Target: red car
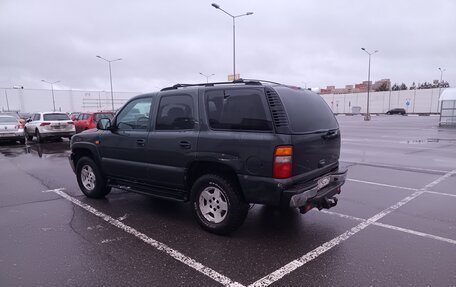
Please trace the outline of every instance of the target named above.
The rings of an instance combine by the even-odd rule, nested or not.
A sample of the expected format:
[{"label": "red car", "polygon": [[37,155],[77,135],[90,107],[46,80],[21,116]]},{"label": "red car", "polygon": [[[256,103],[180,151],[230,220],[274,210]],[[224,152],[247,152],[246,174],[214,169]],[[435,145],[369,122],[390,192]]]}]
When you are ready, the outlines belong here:
[{"label": "red car", "polygon": [[112,112],[88,112],[86,113],[80,113],[78,117],[74,120],[74,122],[76,129],[76,133],[79,133],[85,130],[96,128],[97,122],[102,118],[107,118],[111,119],[114,115],[114,113]]}]

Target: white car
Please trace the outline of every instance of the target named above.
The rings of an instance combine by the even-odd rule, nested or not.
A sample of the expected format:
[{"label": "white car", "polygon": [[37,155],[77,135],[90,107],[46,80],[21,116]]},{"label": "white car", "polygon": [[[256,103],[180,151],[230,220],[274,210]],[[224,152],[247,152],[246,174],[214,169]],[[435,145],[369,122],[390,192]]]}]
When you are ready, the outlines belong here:
[{"label": "white car", "polygon": [[41,143],[44,138],[57,138],[66,137],[70,138],[76,133],[75,126],[73,122],[66,113],[56,112],[43,112],[34,114],[26,121],[25,128],[25,136],[30,142],[36,135],[37,142]]},{"label": "white car", "polygon": [[0,140],[9,140],[20,141],[21,144],[24,144],[25,140],[24,135],[24,128],[22,123],[16,117],[9,115],[0,114]]}]

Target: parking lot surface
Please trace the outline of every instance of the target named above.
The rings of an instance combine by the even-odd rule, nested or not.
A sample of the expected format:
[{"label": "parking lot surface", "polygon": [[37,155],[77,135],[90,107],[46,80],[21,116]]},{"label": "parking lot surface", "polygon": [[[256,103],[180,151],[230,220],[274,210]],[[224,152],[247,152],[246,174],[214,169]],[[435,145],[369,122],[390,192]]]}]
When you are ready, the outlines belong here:
[{"label": "parking lot surface", "polygon": [[361,116],[338,116],[342,135],[341,164],[349,168],[348,181],[344,186],[337,206],[329,210],[313,210],[303,216],[296,210],[285,211],[258,205],[252,207],[244,225],[230,236],[217,236],[201,230],[193,218],[190,205],[167,201],[114,189],[103,201],[85,198],[79,190],[75,177],[68,163],[69,141],[19,145],[0,142],[0,286],[218,286],[301,286],[305,285],[332,286],[384,286],[413,285],[456,286],[456,144],[456,129],[438,128],[438,117],[379,116],[366,123]]}]

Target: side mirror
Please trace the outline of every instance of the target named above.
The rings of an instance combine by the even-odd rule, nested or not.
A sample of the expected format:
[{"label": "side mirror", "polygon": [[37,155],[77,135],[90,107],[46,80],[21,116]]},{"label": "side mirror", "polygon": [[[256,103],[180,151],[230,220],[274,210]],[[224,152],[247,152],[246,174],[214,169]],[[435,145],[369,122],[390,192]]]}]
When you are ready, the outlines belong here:
[{"label": "side mirror", "polygon": [[111,125],[111,120],[107,118],[104,118],[100,119],[97,123],[97,129],[102,130],[106,130],[110,129]]},{"label": "side mirror", "polygon": [[32,121],[32,120],[33,119],[29,118],[25,121],[28,123]]}]

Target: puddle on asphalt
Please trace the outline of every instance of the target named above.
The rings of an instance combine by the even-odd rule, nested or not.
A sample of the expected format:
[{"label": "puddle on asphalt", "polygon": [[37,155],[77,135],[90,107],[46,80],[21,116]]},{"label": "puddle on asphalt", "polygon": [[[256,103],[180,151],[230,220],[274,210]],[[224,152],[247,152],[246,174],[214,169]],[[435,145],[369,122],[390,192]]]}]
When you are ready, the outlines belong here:
[{"label": "puddle on asphalt", "polygon": [[401,144],[418,144],[435,143],[456,143],[456,139],[446,139],[432,138],[428,138],[426,139],[422,139],[410,140],[400,141]]},{"label": "puddle on asphalt", "polygon": [[28,143],[24,145],[16,144],[0,144],[0,153],[6,157],[17,157],[23,155],[29,154],[40,158],[59,157],[67,157],[70,153],[69,142],[51,142],[42,144],[32,143]]}]

